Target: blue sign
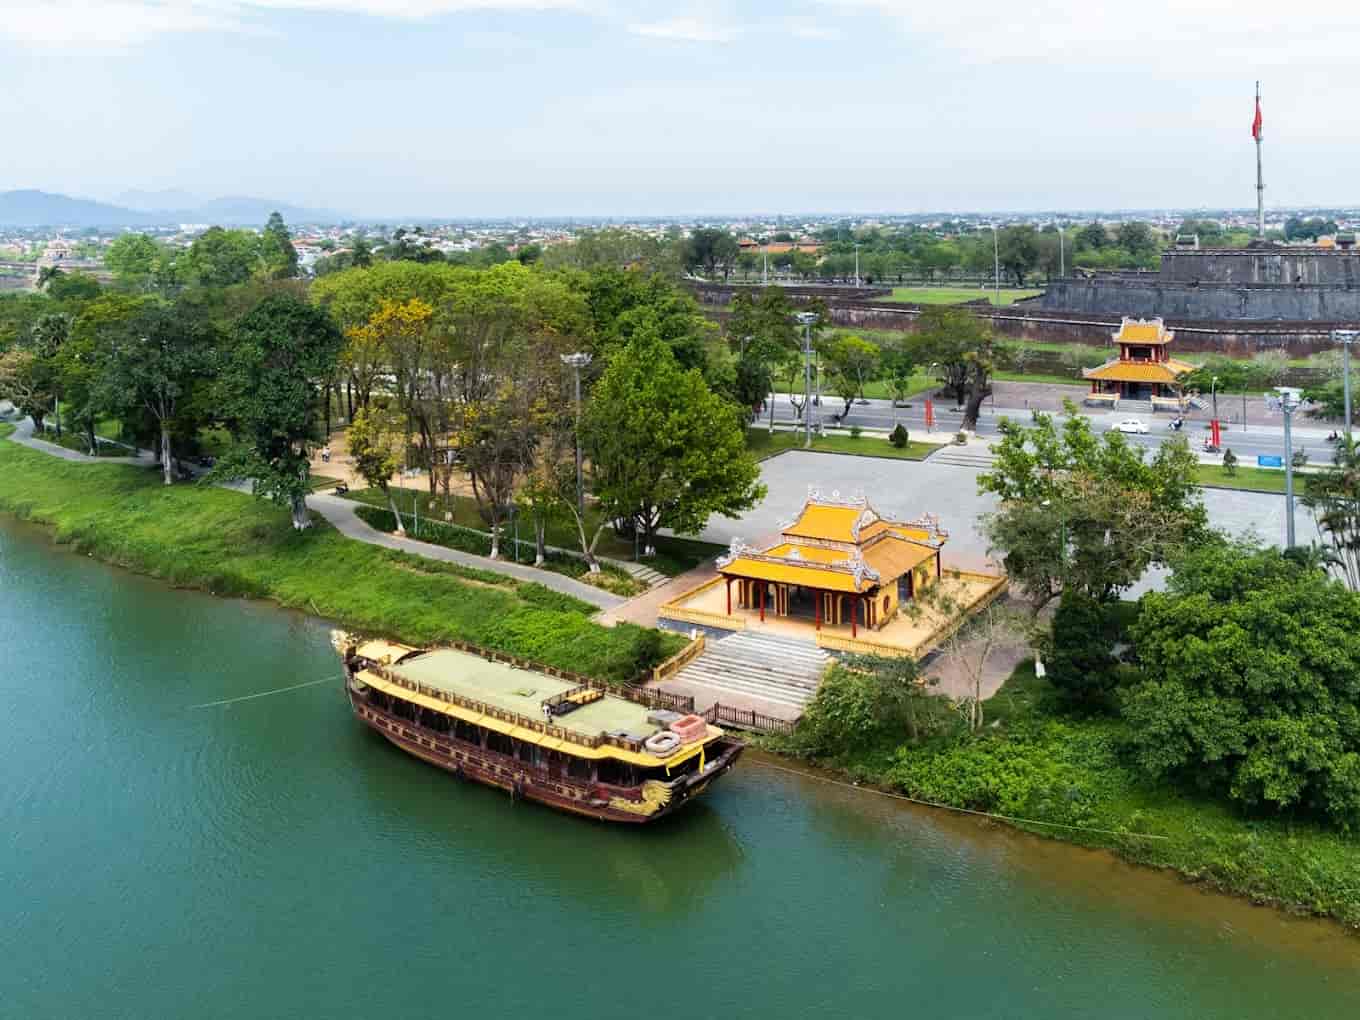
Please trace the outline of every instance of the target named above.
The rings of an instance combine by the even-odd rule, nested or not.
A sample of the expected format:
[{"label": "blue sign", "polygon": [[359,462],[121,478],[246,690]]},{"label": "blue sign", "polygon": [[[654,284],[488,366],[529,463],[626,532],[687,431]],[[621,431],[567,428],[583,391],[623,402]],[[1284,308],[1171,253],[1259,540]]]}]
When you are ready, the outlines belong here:
[{"label": "blue sign", "polygon": [[1279,455],[1258,455],[1257,460],[1259,467],[1268,467],[1279,468],[1283,466],[1283,458]]}]

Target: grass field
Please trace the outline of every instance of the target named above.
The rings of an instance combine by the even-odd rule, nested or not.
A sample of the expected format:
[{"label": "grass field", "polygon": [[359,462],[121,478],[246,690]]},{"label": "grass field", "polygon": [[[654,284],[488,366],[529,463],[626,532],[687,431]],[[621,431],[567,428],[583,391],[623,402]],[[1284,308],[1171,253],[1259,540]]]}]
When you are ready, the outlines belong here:
[{"label": "grass field", "polygon": [[[932,444],[910,441],[906,447],[899,449],[883,438],[876,436],[827,435],[813,438],[813,451],[893,459],[922,460],[940,447],[936,444]],[[760,459],[767,459],[789,450],[803,448],[804,437],[802,432],[778,431],[773,433],[758,427],[750,427],[746,434],[746,447]]]},{"label": "grass field", "polygon": [[[1285,490],[1285,473],[1281,470],[1239,466],[1234,474],[1230,475],[1221,466],[1200,464],[1197,469],[1197,479],[1200,485],[1208,487],[1266,492],[1283,494]],[[1297,493],[1301,493],[1303,485],[1302,477],[1296,474],[1295,487]]]},{"label": "grass field", "polygon": [[[446,512],[452,515],[451,524],[485,533],[487,527],[473,498],[455,495],[447,503],[442,496],[431,496],[428,489],[392,487],[399,511],[410,514],[416,504],[423,519],[428,514],[441,522]],[[668,576],[676,576],[725,551],[726,547],[692,539],[658,536],[656,555],[641,560],[646,566]],[[616,535],[611,528],[606,528],[596,549],[598,556],[632,561],[634,550],[632,539]],[[546,544],[565,549],[579,548],[579,540],[572,524],[565,519],[549,522],[546,534]],[[379,490],[363,489],[349,492],[349,498],[375,506],[386,507],[386,499]],[[521,522],[521,539],[532,541],[532,536],[527,522]],[[598,523],[598,515],[588,512],[588,524],[592,528]]]},{"label": "grass field", "polygon": [[[980,736],[954,735],[916,746],[890,739],[817,763],[838,769],[859,782],[889,788],[927,801],[1057,824],[1018,824],[1037,834],[1110,850],[1133,862],[1174,870],[1192,880],[1253,899],[1337,919],[1352,928],[1360,928],[1360,841],[1312,822],[1271,815],[1250,817],[1185,788],[1148,781],[1132,769],[1125,755],[1126,723],[1112,714],[1073,712],[1062,707],[1048,682],[1035,677],[1032,661],[1022,664],[986,706],[987,727]],[[798,753],[796,738],[764,741],[774,750]]]},{"label": "grass field", "polygon": [[[592,606],[537,584],[519,582],[501,575],[415,557],[346,539],[323,521],[302,532],[292,531],[287,510],[235,491],[187,484],[164,487],[154,471],[127,466],[69,462],[0,440],[0,510],[49,526],[59,541],[101,559],[182,586],[226,596],[265,598],[336,621],[347,628],[391,636],[415,645],[462,640],[618,682],[632,678],[680,648],[682,638],[629,625],[606,628],[589,621]],[[13,429],[0,424],[0,438]]]},{"label": "grass field", "polygon": [[[956,304],[980,299],[994,302],[996,296],[992,288],[926,287],[894,287],[891,297],[876,300],[899,303],[928,304]],[[1008,290],[1003,288],[999,294],[999,304],[1007,305],[1023,298],[1032,297],[1042,292],[1038,289]]]}]

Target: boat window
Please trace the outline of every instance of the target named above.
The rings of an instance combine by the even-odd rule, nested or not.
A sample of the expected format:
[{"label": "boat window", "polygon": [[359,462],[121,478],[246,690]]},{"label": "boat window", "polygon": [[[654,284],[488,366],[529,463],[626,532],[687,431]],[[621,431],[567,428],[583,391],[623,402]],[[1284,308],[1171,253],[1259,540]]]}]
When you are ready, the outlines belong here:
[{"label": "boat window", "polygon": [[459,740],[480,746],[481,740],[481,731],[479,727],[461,719],[455,720],[454,735]]},{"label": "boat window", "polygon": [[568,775],[572,778],[584,780],[589,780],[592,775],[592,764],[590,760],[581,758],[568,757]]},{"label": "boat window", "polygon": [[606,758],[599,761],[598,782],[620,786],[629,785],[629,775],[630,767],[624,763],[614,759]]},{"label": "boat window", "polygon": [[534,759],[534,751],[536,746],[530,743],[523,741],[518,741],[516,751],[516,757],[520,760],[526,763],[532,763]]},{"label": "boat window", "polygon": [[488,731],[487,738],[487,749],[493,752],[505,755],[513,755],[513,750],[512,742],[509,737],[504,734],[493,731]]}]

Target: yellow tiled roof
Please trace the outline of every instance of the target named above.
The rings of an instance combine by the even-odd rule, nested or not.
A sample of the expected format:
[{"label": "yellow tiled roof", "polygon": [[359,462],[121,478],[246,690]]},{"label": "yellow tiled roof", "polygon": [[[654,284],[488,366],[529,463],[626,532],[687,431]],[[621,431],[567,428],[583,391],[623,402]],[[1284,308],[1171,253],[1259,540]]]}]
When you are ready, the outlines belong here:
[{"label": "yellow tiled roof", "polygon": [[828,505],[808,502],[799,517],[783,534],[787,536],[818,539],[850,543],[855,541],[853,530],[856,521],[865,510],[861,507]]},{"label": "yellow tiled roof", "polygon": [[866,590],[876,583],[866,577],[862,586],[856,587],[853,574],[830,569],[824,564],[797,564],[786,560],[778,563],[757,559],[742,557],[719,569],[721,574],[782,584],[789,584],[831,591],[854,593]]},{"label": "yellow tiled roof", "polygon": [[1163,322],[1159,319],[1147,320],[1135,320],[1126,318],[1122,321],[1120,330],[1115,336],[1116,342],[1148,343],[1169,343],[1174,337],[1174,332],[1165,329]]},{"label": "yellow tiled roof", "polygon": [[1131,382],[1154,382],[1173,383],[1182,375],[1192,370],[1194,366],[1174,360],[1163,362],[1138,362],[1116,359],[1096,368],[1084,370],[1084,377],[1089,379]]},{"label": "yellow tiled roof", "polygon": [[894,537],[893,539],[879,541],[864,552],[864,559],[880,576],[880,583],[888,583],[905,574],[920,564],[933,559],[937,551],[930,547]]},{"label": "yellow tiled roof", "polygon": [[755,556],[741,556],[719,569],[722,575],[843,592],[863,592],[877,585],[890,583],[920,564],[934,558],[936,549],[893,534],[876,541],[862,552],[865,564],[878,575],[877,579],[866,576],[857,588],[853,574],[847,568],[849,556],[844,550],[781,544]]}]

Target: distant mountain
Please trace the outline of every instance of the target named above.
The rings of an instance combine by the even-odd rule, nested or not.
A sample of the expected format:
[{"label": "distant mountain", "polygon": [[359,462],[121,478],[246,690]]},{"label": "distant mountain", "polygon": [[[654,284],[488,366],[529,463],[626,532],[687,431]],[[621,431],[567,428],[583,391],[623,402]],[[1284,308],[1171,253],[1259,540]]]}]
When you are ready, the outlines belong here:
[{"label": "distant mountain", "polygon": [[[179,190],[156,192],[128,191],[119,196],[120,204],[111,204],[29,189],[0,192],[0,226],[85,228],[90,227],[166,226],[187,223],[229,226],[262,226],[273,211],[278,211],[289,224],[337,222],[345,218],[336,212],[303,208],[287,203],[249,197],[225,197],[203,202]],[[190,200],[182,205],[177,200]]]},{"label": "distant mountain", "polygon": [[154,215],[104,203],[33,190],[0,191],[0,225],[27,227],[53,226],[60,227],[148,226],[161,221]]},{"label": "distant mountain", "polygon": [[150,191],[139,189],[131,189],[120,193],[112,198],[112,203],[133,210],[152,213],[175,209],[188,209],[199,205],[203,202],[202,197],[177,188]]}]

